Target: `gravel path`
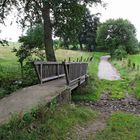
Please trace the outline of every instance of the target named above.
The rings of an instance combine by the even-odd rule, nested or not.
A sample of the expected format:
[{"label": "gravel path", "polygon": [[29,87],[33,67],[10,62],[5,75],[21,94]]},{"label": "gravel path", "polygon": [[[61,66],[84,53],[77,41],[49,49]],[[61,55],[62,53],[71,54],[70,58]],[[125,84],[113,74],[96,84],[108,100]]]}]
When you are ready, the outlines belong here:
[{"label": "gravel path", "polygon": [[102,56],[101,59],[99,66],[99,70],[98,75],[99,79],[112,80],[120,80],[121,79],[120,75],[114,67],[110,64],[108,60],[110,57],[111,56]]}]

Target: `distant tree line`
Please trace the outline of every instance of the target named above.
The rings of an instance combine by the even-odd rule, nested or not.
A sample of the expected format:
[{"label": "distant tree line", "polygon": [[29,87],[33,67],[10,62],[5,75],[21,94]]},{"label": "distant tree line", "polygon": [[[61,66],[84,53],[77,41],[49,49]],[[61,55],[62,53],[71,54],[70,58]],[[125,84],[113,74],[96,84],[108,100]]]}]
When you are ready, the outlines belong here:
[{"label": "distant tree line", "polygon": [[136,36],[136,30],[134,26],[130,21],[126,20],[119,18],[121,19],[113,20],[115,19],[110,19],[103,23],[98,27],[97,34],[96,42],[98,46],[98,50],[100,51],[104,51],[109,52],[111,56],[120,57],[120,58],[124,57],[128,54],[132,54],[136,53],[140,51],[140,44],[137,39]]}]

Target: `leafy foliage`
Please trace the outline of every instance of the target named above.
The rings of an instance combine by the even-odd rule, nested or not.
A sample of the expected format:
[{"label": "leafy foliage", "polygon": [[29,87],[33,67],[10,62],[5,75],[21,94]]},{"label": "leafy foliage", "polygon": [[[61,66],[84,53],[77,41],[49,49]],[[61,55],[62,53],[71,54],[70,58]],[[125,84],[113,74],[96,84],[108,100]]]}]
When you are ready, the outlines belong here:
[{"label": "leafy foliage", "polygon": [[79,36],[79,41],[81,49],[83,49],[82,44],[86,45],[86,48],[85,49],[89,51],[91,51],[95,50],[96,44],[96,35],[97,27],[99,23],[99,15],[100,15],[99,13],[94,15],[91,15],[88,9],[87,10],[85,14],[83,19],[82,28],[80,29]]},{"label": "leafy foliage", "polygon": [[121,46],[120,46],[115,50],[114,55],[114,57],[118,59],[119,60],[123,60],[121,59],[126,58],[127,54],[126,50],[125,52],[125,47]]},{"label": "leafy foliage", "polygon": [[131,54],[135,53],[138,47],[138,42],[136,38],[136,30],[133,24],[131,23],[127,20],[120,19],[114,20],[115,19],[110,19],[100,25],[97,32],[97,43],[99,47],[100,51],[101,50],[109,51],[111,55],[114,55],[115,50],[119,48],[121,46],[123,46],[123,48],[127,53]]},{"label": "leafy foliage", "polygon": [[[56,60],[53,47],[53,44],[52,35],[54,31],[54,34],[60,37],[66,38],[65,40],[69,39],[73,42],[75,42],[75,37],[77,29],[77,27],[79,28],[80,23],[82,19],[82,15],[84,15],[84,10],[87,6],[87,5],[95,3],[95,4],[102,3],[101,0],[66,0],[56,0],[58,1],[50,0],[27,0],[29,1],[21,0],[4,0],[2,4],[1,6],[0,4],[0,23],[3,23],[8,14],[9,14],[14,10],[12,9],[17,9],[18,13],[17,17],[17,21],[21,24],[23,28],[26,26],[32,28],[32,26],[38,23],[43,24],[44,32],[44,36],[43,34],[44,39],[44,43],[46,55],[46,58],[51,61],[55,61]],[[69,36],[68,34],[69,31]]]}]

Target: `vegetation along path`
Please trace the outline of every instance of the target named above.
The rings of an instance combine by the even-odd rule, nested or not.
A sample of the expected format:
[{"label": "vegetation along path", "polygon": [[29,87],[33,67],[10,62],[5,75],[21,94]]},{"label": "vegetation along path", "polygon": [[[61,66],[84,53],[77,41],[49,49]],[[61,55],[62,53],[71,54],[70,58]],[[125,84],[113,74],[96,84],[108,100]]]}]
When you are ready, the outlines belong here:
[{"label": "vegetation along path", "polygon": [[102,56],[101,59],[99,66],[99,70],[98,75],[99,79],[114,80],[120,80],[121,79],[119,74],[115,68],[108,62],[108,59],[111,57],[109,56]]},{"label": "vegetation along path", "polygon": [[[98,112],[98,116],[96,120],[90,122],[84,126],[78,126],[76,129],[76,139],[85,140],[104,140],[104,136],[106,136],[106,131],[110,126],[109,127],[109,122],[112,118],[113,114],[115,116],[115,120],[111,122],[114,123],[118,124],[118,120],[121,121],[121,119],[124,119],[130,115],[128,114],[132,114],[135,115],[130,117],[134,118],[140,116],[140,101],[136,99],[134,94],[127,94],[126,97],[122,98],[112,98],[110,91],[109,90],[107,91],[103,91],[101,96],[99,100],[97,102],[91,101],[80,101],[76,103],[80,106],[85,106],[89,107]],[[108,61],[108,59],[111,57],[109,56],[102,56],[99,65],[98,77],[100,80],[103,79],[108,80],[111,82],[114,80],[121,80],[120,74],[117,71]],[[118,140],[119,138],[122,140],[127,134],[126,135],[124,131],[122,138],[120,138],[121,136],[120,135],[115,138],[115,140]],[[112,137],[113,130],[111,129],[112,132],[109,136],[107,133],[108,138],[106,139],[110,140],[114,140]],[[117,126],[113,126],[115,130]],[[128,122],[128,128],[130,124]],[[127,130],[127,125],[125,129]],[[105,133],[102,135],[103,131]],[[118,131],[121,131],[119,128]],[[126,121],[128,121],[127,118]],[[124,125],[123,123],[122,126]]]}]

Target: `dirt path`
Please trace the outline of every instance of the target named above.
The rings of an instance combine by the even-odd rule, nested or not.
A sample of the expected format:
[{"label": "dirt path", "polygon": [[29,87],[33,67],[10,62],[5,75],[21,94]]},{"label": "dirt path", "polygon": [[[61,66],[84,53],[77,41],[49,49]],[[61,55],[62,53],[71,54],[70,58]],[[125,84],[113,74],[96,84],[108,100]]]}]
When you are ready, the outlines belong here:
[{"label": "dirt path", "polygon": [[96,133],[99,131],[103,130],[106,126],[106,122],[109,116],[108,114],[104,113],[98,112],[98,117],[96,118],[97,119],[88,123],[84,126],[80,126],[76,127],[75,131],[76,131],[75,137],[70,139],[73,140],[95,140]]},{"label": "dirt path", "polygon": [[98,75],[99,79],[112,80],[120,80],[120,78],[121,80],[120,75],[117,71],[108,61],[108,58],[109,60],[110,56],[102,56],[101,59],[99,66],[99,70]]},{"label": "dirt path", "polygon": [[137,100],[134,96],[134,95],[127,96],[125,99],[112,99],[108,93],[105,93],[101,96],[100,100],[95,103],[96,102],[81,102],[77,103],[77,105],[90,107],[91,108],[96,111],[99,112],[98,116],[95,121],[90,122],[84,126],[75,128],[77,132],[76,135],[76,139],[73,140],[96,140],[95,137],[97,132],[103,130],[106,126],[107,120],[110,116],[112,113],[117,112],[127,112],[135,114],[139,116],[140,114],[140,101]]}]

